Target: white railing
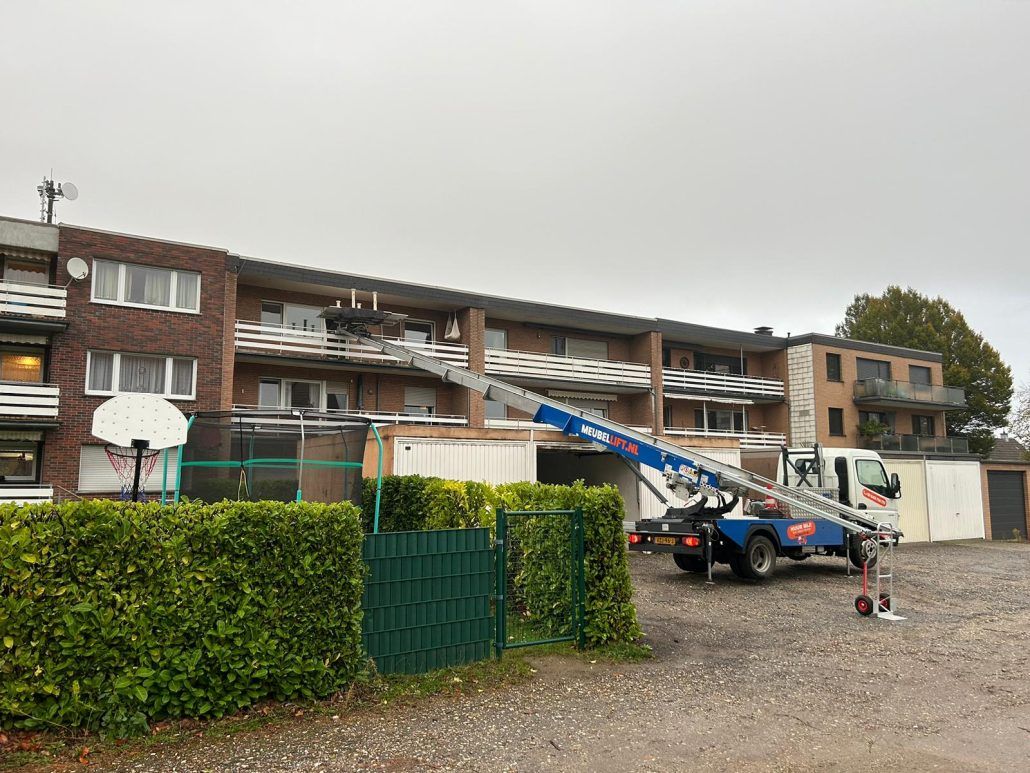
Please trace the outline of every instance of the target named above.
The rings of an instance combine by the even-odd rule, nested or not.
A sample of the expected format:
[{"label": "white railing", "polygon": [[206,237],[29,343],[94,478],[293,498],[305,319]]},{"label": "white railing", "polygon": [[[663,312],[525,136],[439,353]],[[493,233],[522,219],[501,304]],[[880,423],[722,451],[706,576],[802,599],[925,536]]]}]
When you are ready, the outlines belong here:
[{"label": "white railing", "polygon": [[564,381],[580,381],[614,385],[647,387],[651,385],[650,365],[612,360],[600,360],[512,350],[485,349],[485,370],[488,375],[515,376]]},{"label": "white railing", "polygon": [[[237,351],[332,359],[345,359],[389,365],[399,364],[399,360],[366,345],[359,344],[342,336],[331,333],[303,330],[274,325],[237,320],[235,326],[235,346]],[[434,342],[426,343],[384,337],[384,340],[396,343],[454,365],[468,367],[468,347],[464,345]]]},{"label": "white railing", "polygon": [[[495,429],[526,429],[550,431],[559,431],[557,428],[549,424],[535,422],[529,419],[511,419],[487,418],[485,421],[486,428]],[[630,429],[649,434],[652,432],[652,427],[627,425]]]},{"label": "white railing", "polygon": [[[337,414],[343,416],[357,416],[371,419],[375,423],[390,423],[436,425],[466,426],[468,422],[466,416],[443,414],[417,414],[401,412],[367,411],[363,410],[317,409],[309,409],[328,414]],[[235,404],[232,408],[242,410],[287,411],[292,409],[285,407],[248,405],[242,404]],[[278,418],[268,417],[255,417],[254,421],[261,421],[272,423],[293,424],[298,420],[285,417]]]},{"label": "white railing", "polygon": [[48,384],[5,381],[0,381],[0,415],[7,416],[50,418],[56,418],[58,414],[59,400],[59,386]]},{"label": "white railing", "polygon": [[663,382],[666,389],[711,393],[752,395],[757,397],[780,398],[784,397],[784,382],[777,379],[711,372],[670,368],[663,368]]},{"label": "white railing", "polygon": [[67,291],[65,287],[0,281],[0,314],[8,314],[39,317],[54,319],[64,319],[66,315],[66,307]]},{"label": "white railing", "polygon": [[786,436],[782,433],[760,432],[741,432],[726,430],[667,427],[664,433],[669,436],[675,436],[709,438],[733,438],[738,439],[742,448],[778,447],[783,445],[786,441]]},{"label": "white railing", "polygon": [[53,488],[44,486],[30,486],[20,487],[0,487],[0,502],[5,503],[28,504],[50,502],[53,500]]}]

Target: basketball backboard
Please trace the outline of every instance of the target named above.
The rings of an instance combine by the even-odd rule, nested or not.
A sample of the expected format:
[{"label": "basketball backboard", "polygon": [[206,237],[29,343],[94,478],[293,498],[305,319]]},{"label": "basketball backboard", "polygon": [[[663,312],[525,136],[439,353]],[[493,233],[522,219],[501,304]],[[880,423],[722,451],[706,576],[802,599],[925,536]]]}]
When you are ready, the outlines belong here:
[{"label": "basketball backboard", "polygon": [[121,394],[107,400],[94,411],[92,429],[92,434],[114,446],[132,447],[134,440],[146,441],[146,447],[154,449],[168,448],[184,444],[187,436],[187,420],[181,411],[171,403],[160,396],[149,394]]}]

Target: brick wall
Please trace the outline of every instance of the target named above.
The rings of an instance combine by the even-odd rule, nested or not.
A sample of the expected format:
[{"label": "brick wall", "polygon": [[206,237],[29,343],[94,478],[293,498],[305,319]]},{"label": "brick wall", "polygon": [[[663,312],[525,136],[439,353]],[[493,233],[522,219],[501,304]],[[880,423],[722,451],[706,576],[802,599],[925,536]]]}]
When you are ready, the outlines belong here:
[{"label": "brick wall", "polygon": [[98,258],[155,266],[193,270],[201,273],[200,314],[193,314],[91,303],[91,280],[71,284],[68,289],[67,312],[68,330],[53,336],[49,379],[60,386],[59,427],[46,433],[41,480],[58,488],[58,497],[77,490],[81,445],[101,442],[91,434],[92,413],[107,397],[85,396],[86,352],[90,349],[198,358],[196,400],[175,403],[185,411],[220,409],[229,392],[223,390],[225,379],[225,308],[233,296],[226,283],[234,281],[226,270],[226,251],[61,226],[57,276],[64,276],[64,265],[70,257],[81,257],[91,265]]},{"label": "brick wall", "polygon": [[812,343],[790,347],[787,351],[787,363],[789,391],[789,444],[794,445],[810,445],[817,441],[817,412],[814,387]]}]

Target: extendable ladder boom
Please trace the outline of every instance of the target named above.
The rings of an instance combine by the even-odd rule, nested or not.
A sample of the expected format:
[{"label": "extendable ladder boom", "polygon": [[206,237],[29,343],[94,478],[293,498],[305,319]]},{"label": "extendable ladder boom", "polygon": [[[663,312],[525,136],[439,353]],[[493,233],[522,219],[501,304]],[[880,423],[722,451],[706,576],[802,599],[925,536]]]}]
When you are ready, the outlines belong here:
[{"label": "extendable ladder boom", "polygon": [[723,481],[765,495],[771,493],[777,499],[810,516],[824,519],[855,533],[874,531],[878,523],[862,511],[800,488],[789,487],[746,470],[708,457],[602,417],[597,416],[536,393],[437,359],[399,344],[362,332],[339,330],[338,333],[399,360],[403,363],[437,375],[445,382],[468,388],[496,401],[532,415],[535,422],[548,424],[568,435],[584,438],[628,459],[664,472],[671,470],[697,482],[698,487],[718,490]]}]

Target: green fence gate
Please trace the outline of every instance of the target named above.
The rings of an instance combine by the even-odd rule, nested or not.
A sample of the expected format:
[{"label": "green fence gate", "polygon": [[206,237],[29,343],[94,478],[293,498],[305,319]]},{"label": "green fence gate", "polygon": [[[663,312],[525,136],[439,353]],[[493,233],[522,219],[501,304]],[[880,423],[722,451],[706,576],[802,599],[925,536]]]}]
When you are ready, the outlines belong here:
[{"label": "green fence gate", "polygon": [[585,599],[584,554],[584,531],[582,510],[529,511],[506,511],[499,508],[497,515],[495,550],[496,591],[495,600],[495,648],[499,657],[505,649],[572,640],[582,647],[585,643],[584,619]]}]

